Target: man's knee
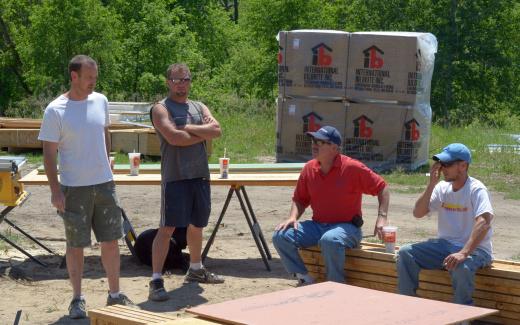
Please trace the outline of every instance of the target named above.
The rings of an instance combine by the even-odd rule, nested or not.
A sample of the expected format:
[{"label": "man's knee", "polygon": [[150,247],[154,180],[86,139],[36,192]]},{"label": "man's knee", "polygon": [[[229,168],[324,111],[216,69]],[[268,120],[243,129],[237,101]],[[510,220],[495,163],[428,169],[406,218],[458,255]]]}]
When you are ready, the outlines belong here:
[{"label": "man's knee", "polygon": [[159,228],[155,237],[154,240],[160,243],[169,242],[172,235],[175,229],[175,227],[165,226]]},{"label": "man's knee", "polygon": [[407,244],[400,247],[397,254],[397,261],[405,259],[406,260],[407,260],[413,257],[412,250],[412,246],[409,244]]},{"label": "man's knee", "polygon": [[118,241],[116,240],[112,240],[108,241],[104,241],[100,243],[101,249],[110,249],[108,250],[118,248]]},{"label": "man's knee", "polygon": [[347,246],[342,239],[338,238],[334,233],[330,232],[326,232],[319,240],[318,242],[319,246],[323,249],[330,248],[337,248],[341,247],[344,248]]},{"label": "man's knee", "polygon": [[286,241],[287,243],[286,232],[284,231],[274,231],[272,236],[272,240],[273,244],[275,247],[279,247],[283,245]]},{"label": "man's knee", "polygon": [[463,262],[457,265],[450,273],[453,280],[458,281],[471,281],[473,278],[476,270],[474,270],[467,264]]}]

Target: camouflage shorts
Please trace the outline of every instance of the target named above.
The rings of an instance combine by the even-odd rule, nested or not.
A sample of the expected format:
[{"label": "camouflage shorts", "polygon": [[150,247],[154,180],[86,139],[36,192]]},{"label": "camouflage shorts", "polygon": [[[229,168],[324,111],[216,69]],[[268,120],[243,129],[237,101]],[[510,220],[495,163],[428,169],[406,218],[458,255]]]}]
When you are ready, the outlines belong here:
[{"label": "camouflage shorts", "polygon": [[60,214],[64,221],[67,244],[70,247],[88,247],[91,243],[91,229],[93,230],[97,241],[102,242],[116,240],[120,239],[123,235],[121,210],[119,206],[119,201],[116,194],[114,181],[104,183],[95,185],[73,187],[61,185],[65,198],[65,212]]}]

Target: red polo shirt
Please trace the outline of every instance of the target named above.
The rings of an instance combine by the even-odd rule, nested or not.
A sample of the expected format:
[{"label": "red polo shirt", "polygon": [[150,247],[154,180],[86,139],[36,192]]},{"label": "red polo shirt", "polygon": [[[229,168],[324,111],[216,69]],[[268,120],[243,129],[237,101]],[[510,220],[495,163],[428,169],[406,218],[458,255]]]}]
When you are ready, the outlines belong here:
[{"label": "red polo shirt", "polygon": [[320,163],[314,158],[306,164],[301,173],[294,193],[293,200],[306,208],[310,205],[313,211],[312,219],[318,222],[327,223],[350,222],[355,215],[362,216],[361,208],[362,198],[362,194],[378,195],[380,191],[384,189],[386,184],[383,178],[374,172],[361,162],[344,155],[337,154],[332,167],[329,172],[325,175],[320,171]]}]

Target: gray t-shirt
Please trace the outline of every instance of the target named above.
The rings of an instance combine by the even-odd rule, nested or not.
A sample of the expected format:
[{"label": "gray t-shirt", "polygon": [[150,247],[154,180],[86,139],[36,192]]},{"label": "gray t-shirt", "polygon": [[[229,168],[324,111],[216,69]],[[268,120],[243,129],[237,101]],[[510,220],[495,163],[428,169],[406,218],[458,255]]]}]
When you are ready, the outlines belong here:
[{"label": "gray t-shirt", "polygon": [[[198,143],[188,146],[176,146],[169,144],[157,129],[157,134],[160,140],[161,158],[161,172],[162,182],[178,181],[182,180],[198,178],[209,178],[209,174],[208,159],[204,142]],[[179,128],[187,124],[195,124],[199,125],[203,124],[203,116],[201,103],[188,100],[188,103],[178,103],[166,98],[159,102],[165,106],[169,113],[170,120]]]}]

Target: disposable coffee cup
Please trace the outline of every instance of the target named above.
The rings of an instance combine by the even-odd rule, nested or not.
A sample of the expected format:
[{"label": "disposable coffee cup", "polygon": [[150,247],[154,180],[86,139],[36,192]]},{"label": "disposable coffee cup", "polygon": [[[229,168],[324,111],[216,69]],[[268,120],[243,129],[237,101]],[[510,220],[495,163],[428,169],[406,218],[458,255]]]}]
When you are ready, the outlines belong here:
[{"label": "disposable coffee cup", "polygon": [[385,252],[390,253],[394,254],[395,252],[395,247],[396,237],[397,227],[395,226],[384,226],[383,229],[383,241],[385,245]]},{"label": "disposable coffee cup", "polygon": [[142,155],[139,153],[134,153],[136,152],[132,153],[128,153],[130,166],[130,175],[134,176],[138,176],[139,174],[140,156]]},{"label": "disposable coffee cup", "polygon": [[220,178],[225,179],[227,179],[229,174],[229,164],[230,158],[219,158],[220,176]]}]

